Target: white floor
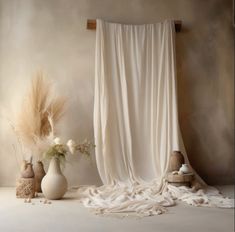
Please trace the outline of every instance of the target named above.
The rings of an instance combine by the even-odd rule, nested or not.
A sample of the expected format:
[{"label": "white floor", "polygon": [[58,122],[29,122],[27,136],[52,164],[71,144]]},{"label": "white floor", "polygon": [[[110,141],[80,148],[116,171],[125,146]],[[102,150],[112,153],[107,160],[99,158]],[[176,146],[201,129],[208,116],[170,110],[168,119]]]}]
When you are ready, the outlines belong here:
[{"label": "white floor", "polygon": [[[153,232],[167,232],[169,231],[176,232],[230,232],[234,231],[234,209],[205,208],[189,206],[181,203],[174,207],[168,208],[168,212],[162,215],[138,219],[130,218],[126,218],[122,219],[118,218],[99,216],[93,215],[76,200],[74,192],[67,194],[65,199],[57,201],[52,201],[52,204],[43,204],[42,198],[34,198],[31,203],[24,203],[24,199],[15,199],[15,188],[0,188],[0,232],[60,232],[64,231],[69,232],[127,232]],[[218,188],[227,196],[234,197],[234,186],[224,186]]]}]

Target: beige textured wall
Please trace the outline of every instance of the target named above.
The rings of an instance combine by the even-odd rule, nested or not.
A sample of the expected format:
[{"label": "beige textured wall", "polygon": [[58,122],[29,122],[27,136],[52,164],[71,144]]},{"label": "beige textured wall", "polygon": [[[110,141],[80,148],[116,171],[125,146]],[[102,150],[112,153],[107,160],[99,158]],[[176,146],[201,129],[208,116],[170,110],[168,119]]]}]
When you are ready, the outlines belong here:
[{"label": "beige textured wall", "polygon": [[[203,178],[210,183],[231,183],[234,179],[234,137],[233,133],[234,123],[234,80],[233,65],[234,61],[233,52],[232,0],[127,0],[0,0],[0,143],[0,186],[14,185],[18,169],[12,144],[17,142],[8,124],[6,116],[11,115],[19,108],[19,104],[32,75],[38,69],[44,70],[55,84],[59,92],[69,97],[69,103],[66,115],[60,125],[60,131],[65,139],[71,137],[75,139],[93,138],[92,116],[93,108],[94,66],[95,32],[86,30],[86,19],[91,18],[101,18],[115,22],[128,23],[151,23],[160,21],[167,18],[183,20],[183,30],[176,37],[177,49],[179,108],[181,129],[190,161],[194,167]],[[76,157],[71,157],[65,171],[70,185],[101,183],[95,165],[91,165],[87,160]]]}]

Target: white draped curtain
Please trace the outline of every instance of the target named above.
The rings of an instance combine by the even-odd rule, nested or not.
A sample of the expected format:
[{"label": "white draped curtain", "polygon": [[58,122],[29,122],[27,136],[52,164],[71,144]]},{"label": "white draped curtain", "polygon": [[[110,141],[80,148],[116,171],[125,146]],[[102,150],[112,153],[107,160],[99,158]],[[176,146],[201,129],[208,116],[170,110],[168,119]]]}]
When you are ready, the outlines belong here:
[{"label": "white draped curtain", "polygon": [[116,24],[111,24],[97,19],[96,62],[94,122],[97,165],[102,180],[105,184],[118,181],[135,181],[141,179],[148,180],[152,180],[156,178],[162,178],[167,170],[169,161],[169,156],[173,150],[182,150],[179,146],[179,139],[180,133],[178,129],[175,59],[174,36],[174,23],[170,21],[166,21],[162,23],[136,26]]},{"label": "white draped curtain", "polygon": [[[170,154],[175,150],[183,151],[187,163],[188,161],[183,144],[178,124],[176,77],[175,50],[175,30],[173,21],[168,20],[161,23],[142,25],[124,25],[105,22],[97,19],[95,87],[94,120],[94,129],[96,149],[96,157],[98,170],[104,184],[101,188],[92,187],[79,189],[80,199],[85,206],[93,208],[101,213],[130,212],[147,215],[163,213],[163,206],[170,206],[174,204],[174,198],[181,198],[191,204],[209,205],[212,201],[208,194],[194,193],[189,189],[184,189],[166,185],[164,178],[168,168]],[[209,192],[224,206],[228,206],[231,202],[226,202],[215,190]]]}]

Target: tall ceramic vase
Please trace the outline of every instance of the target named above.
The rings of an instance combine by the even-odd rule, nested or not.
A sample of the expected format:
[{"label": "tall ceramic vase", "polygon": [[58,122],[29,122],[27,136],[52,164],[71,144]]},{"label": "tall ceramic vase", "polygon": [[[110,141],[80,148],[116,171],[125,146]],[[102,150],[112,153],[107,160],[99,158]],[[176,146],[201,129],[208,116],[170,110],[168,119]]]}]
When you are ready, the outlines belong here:
[{"label": "tall ceramic vase", "polygon": [[60,162],[58,158],[54,157],[53,157],[50,162],[48,171],[47,173],[42,180],[41,186],[43,194],[44,194],[45,198],[52,200],[54,200],[61,199],[64,195],[67,190],[67,181],[64,175],[62,174],[60,166]]}]

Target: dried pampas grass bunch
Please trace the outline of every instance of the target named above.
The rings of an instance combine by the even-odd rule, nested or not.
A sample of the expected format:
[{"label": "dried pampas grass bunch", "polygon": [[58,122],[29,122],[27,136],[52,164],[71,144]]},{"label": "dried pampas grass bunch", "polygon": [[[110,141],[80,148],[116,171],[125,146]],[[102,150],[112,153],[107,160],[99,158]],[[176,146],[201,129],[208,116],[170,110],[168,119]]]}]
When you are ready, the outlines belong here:
[{"label": "dried pampas grass bunch", "polygon": [[61,97],[57,97],[53,95],[51,83],[47,82],[42,72],[37,72],[35,76],[32,80],[30,88],[24,99],[22,106],[18,115],[16,119],[15,127],[15,131],[19,139],[23,146],[32,151],[38,150],[40,145],[49,137],[54,137],[54,126],[61,118],[63,116],[65,104],[65,98]]}]

